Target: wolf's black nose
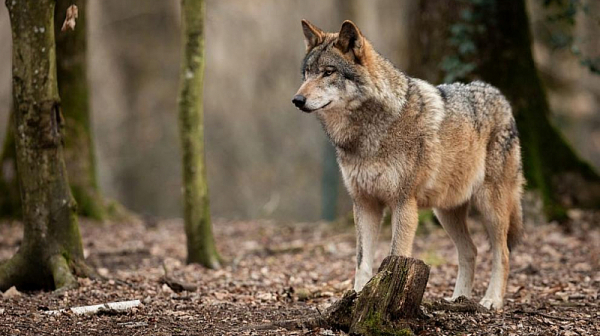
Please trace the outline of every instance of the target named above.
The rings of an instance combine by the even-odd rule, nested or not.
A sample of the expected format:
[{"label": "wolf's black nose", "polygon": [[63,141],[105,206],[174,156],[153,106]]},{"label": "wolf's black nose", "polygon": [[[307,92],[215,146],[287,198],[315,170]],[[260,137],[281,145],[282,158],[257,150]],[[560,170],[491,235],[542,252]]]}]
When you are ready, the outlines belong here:
[{"label": "wolf's black nose", "polygon": [[301,108],[305,105],[306,101],[306,97],[302,95],[297,95],[293,97],[292,102],[296,107]]}]

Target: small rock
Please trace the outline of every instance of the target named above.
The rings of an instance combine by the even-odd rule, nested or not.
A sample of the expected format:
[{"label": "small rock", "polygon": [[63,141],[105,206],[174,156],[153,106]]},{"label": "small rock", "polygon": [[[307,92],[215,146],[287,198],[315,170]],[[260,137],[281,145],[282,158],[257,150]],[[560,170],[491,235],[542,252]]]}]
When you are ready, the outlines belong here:
[{"label": "small rock", "polygon": [[161,288],[163,292],[172,293],[173,293],[173,291],[167,284],[163,284]]},{"label": "small rock", "polygon": [[258,299],[265,302],[273,301],[275,298],[275,296],[271,293],[260,293],[256,295],[257,299]]},{"label": "small rock", "polygon": [[4,298],[8,298],[20,296],[23,295],[14,287],[16,286],[13,286],[8,289],[8,290],[4,292],[3,296]]},{"label": "small rock", "polygon": [[97,268],[97,270],[98,274],[99,274],[104,277],[108,277],[109,273],[109,270],[106,268]]},{"label": "small rock", "polygon": [[308,289],[304,288],[300,288],[295,290],[295,296],[297,297],[298,301],[305,301],[309,299],[311,295],[310,291]]},{"label": "small rock", "polygon": [[0,315],[4,314],[5,309],[4,308],[0,308]]}]

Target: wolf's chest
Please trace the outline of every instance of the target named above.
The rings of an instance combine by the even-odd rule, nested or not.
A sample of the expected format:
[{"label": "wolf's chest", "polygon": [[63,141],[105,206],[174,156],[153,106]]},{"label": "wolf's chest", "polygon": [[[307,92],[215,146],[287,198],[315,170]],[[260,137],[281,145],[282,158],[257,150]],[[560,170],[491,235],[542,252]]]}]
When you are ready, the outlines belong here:
[{"label": "wolf's chest", "polygon": [[395,199],[398,193],[402,191],[403,171],[402,166],[397,164],[392,164],[388,162],[377,161],[367,162],[356,161],[354,162],[340,162],[340,166],[345,185],[352,197],[364,197],[375,198],[381,201],[386,202]]}]

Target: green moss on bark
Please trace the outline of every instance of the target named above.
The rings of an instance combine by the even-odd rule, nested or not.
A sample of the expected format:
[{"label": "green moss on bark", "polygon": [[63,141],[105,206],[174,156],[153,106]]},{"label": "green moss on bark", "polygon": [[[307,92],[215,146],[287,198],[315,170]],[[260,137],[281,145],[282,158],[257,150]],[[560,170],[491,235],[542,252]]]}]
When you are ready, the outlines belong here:
[{"label": "green moss on bark", "polygon": [[219,257],[215,245],[212,231],[204,147],[203,108],[204,64],[204,27],[205,5],[204,0],[182,0],[182,32],[183,50],[180,77],[179,116],[179,123],[183,157],[184,215],[188,255],[187,259],[188,263],[198,263],[206,267],[213,268],[220,267]]},{"label": "green moss on bark", "polygon": [[[600,184],[599,176],[588,163],[581,159],[550,120],[550,108],[545,90],[538,74],[532,54],[532,39],[524,0],[505,1],[493,0],[456,2],[455,6],[447,6],[444,0],[420,0],[419,5],[423,15],[415,17],[412,41],[417,50],[411,54],[409,73],[423,77],[432,82],[439,82],[444,76],[440,66],[444,57],[463,57],[463,62],[474,65],[474,69],[460,80],[466,81],[481,79],[498,87],[511,103],[519,131],[522,151],[524,174],[527,180],[527,188],[535,191],[541,196],[547,218],[562,219],[566,216],[565,206],[560,201],[559,185],[565,176],[573,174],[587,183]],[[586,192],[586,197],[582,197],[580,192],[574,191],[575,198],[573,202],[576,206],[591,207],[600,207],[600,193]],[[472,44],[474,51],[467,55],[461,52],[449,27],[461,28],[456,30],[468,35],[462,37],[462,43]]]},{"label": "green moss on bark", "polygon": [[105,204],[98,188],[94,147],[93,142],[91,122],[87,70],[87,0],[76,1],[79,14],[75,30],[71,31],[61,32],[61,25],[66,15],[67,8],[75,3],[70,0],[56,0],[55,16],[55,26],[58,86],[65,125],[64,134],[64,155],[71,188],[78,205],[78,213],[83,216],[99,220],[106,218]]},{"label": "green moss on bark", "polygon": [[[87,79],[87,40],[86,36],[87,28],[87,1],[83,0],[75,2],[79,9],[79,14],[75,31],[60,32],[61,25],[65,18],[67,8],[75,3],[70,0],[57,0],[54,13],[56,45],[56,69],[59,93],[61,97],[64,139],[64,145],[63,149],[66,166],[73,195],[79,205],[78,214],[85,217],[100,220],[110,217],[127,217],[127,211],[121,207],[117,209],[124,210],[117,213],[107,211],[109,206],[100,191],[98,185],[91,122],[88,84]],[[0,175],[0,191],[8,190],[0,195],[0,217],[19,218],[21,206],[19,192],[19,186],[16,180],[9,180]],[[11,158],[14,162],[14,135],[9,126],[3,150],[3,158],[0,162],[10,170]]]},{"label": "green moss on bark", "polygon": [[54,0],[7,1],[10,16],[13,39],[13,79],[14,123],[16,152],[24,228],[23,242],[15,256],[0,267],[0,291],[13,285],[22,288],[45,289],[77,286],[73,274],[76,265],[83,265],[83,251],[76,213],[76,204],[70,192],[63,155],[62,138],[62,118],[56,78],[54,31]]},{"label": "green moss on bark", "polygon": [[600,179],[591,166],[579,157],[550,120],[550,109],[546,93],[537,71],[532,54],[532,39],[524,0],[504,1],[495,0],[484,3],[481,9],[487,12],[489,20],[485,20],[486,32],[485,37],[481,37],[477,43],[482,55],[481,63],[477,72],[482,78],[498,87],[511,101],[521,136],[524,170],[529,188],[538,190],[542,197],[546,214],[551,218],[560,219],[565,217],[565,210],[559,201],[556,189],[556,180],[568,173],[575,173],[585,180],[598,183]]},{"label": "green moss on bark", "polygon": [[0,161],[0,217],[11,218],[17,218],[21,216],[21,206],[19,190],[17,166],[16,161],[16,147],[13,127],[14,123],[13,112],[11,111],[8,122],[6,135],[3,143]]}]

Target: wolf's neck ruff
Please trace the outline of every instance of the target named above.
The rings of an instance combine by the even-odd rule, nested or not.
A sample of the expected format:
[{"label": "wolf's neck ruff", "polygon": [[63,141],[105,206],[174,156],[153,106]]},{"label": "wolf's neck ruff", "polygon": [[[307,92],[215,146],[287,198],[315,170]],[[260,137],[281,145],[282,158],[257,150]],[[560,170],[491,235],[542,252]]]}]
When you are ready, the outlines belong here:
[{"label": "wolf's neck ruff", "polygon": [[378,154],[380,141],[385,133],[380,130],[387,130],[402,114],[406,104],[410,78],[399,70],[390,62],[374,50],[367,41],[364,46],[368,61],[362,63],[367,74],[356,75],[355,82],[359,83],[357,87],[358,95],[344,107],[317,112],[318,117],[329,139],[338,149],[339,155],[357,155],[363,157],[368,157]]}]

